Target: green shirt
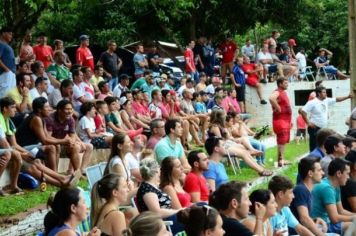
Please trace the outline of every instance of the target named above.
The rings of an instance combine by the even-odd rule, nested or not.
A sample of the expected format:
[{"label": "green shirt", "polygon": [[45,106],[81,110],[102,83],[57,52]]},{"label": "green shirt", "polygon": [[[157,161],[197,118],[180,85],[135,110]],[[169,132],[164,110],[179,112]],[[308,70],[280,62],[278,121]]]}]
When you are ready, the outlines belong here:
[{"label": "green shirt", "polygon": [[0,128],[4,131],[6,136],[10,136],[14,135],[16,131],[16,127],[15,126],[11,120],[10,118],[5,118],[1,112],[0,115]]},{"label": "green shirt", "polygon": [[135,88],[142,89],[145,84],[147,84],[146,79],[144,77],[142,78],[137,79],[133,84],[132,83],[131,90],[137,89]]},{"label": "green shirt", "polygon": [[47,72],[51,74],[53,76],[59,81],[61,82],[66,79],[70,79],[71,78],[71,74],[69,70],[66,66],[62,65],[60,66],[55,63],[53,63],[47,68]]}]

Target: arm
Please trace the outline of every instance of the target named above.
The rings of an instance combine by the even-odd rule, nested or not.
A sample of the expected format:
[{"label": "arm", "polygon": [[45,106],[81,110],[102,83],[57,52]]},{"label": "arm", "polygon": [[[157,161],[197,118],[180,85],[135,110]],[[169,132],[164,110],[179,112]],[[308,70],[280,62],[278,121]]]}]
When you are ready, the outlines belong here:
[{"label": "arm", "polygon": [[252,219],[247,219],[243,221],[243,223],[250,231],[254,233],[254,235],[260,236],[264,235],[263,230],[263,223],[261,219],[256,220]]},{"label": "arm", "polygon": [[356,196],[351,197],[347,198],[347,200],[349,203],[351,207],[352,211],[352,212],[356,212]]},{"label": "arm", "polygon": [[112,235],[118,235],[116,236],[122,235],[122,231],[127,228],[126,224],[125,215],[120,211],[115,211],[111,217],[111,225],[110,223],[112,230]]},{"label": "arm", "polygon": [[163,190],[166,193],[170,196],[172,203],[172,208],[175,209],[181,209],[182,207],[180,203],[177,195],[175,190],[172,186],[168,185],[164,187]]},{"label": "arm", "polygon": [[191,192],[189,193],[191,197],[191,201],[192,203],[196,203],[201,201],[200,194],[201,196],[200,192]]},{"label": "arm", "polygon": [[177,213],[178,211],[179,210],[167,209],[161,208],[159,204],[159,200],[157,194],[150,192],[145,194],[144,193],[143,199],[146,205],[150,211],[155,212],[161,215],[162,218],[166,218]]},{"label": "arm", "polygon": [[4,72],[9,72],[10,70],[2,61],[0,58],[0,67],[3,71],[4,69]]},{"label": "arm", "polygon": [[139,66],[143,68],[147,66],[148,64],[147,60],[145,58],[143,61],[139,61],[137,62]]},{"label": "arm", "polygon": [[336,205],[337,209],[340,214],[350,216],[354,216],[352,217],[356,216],[356,214],[353,213],[343,208],[341,201],[340,203],[339,201]]},{"label": "arm", "polygon": [[114,173],[119,175],[120,176],[124,176],[125,174],[125,172],[122,165],[118,164],[115,164],[112,169]]},{"label": "arm", "polygon": [[186,65],[188,65],[189,69],[193,72],[194,72],[196,71],[192,68],[191,64],[190,59],[189,57],[185,57]]},{"label": "arm", "polygon": [[[343,211],[339,212],[338,209],[337,205],[333,204],[329,204],[325,206],[327,212],[329,216],[330,220],[333,224],[335,224],[341,221],[349,222],[353,220],[354,216],[348,215],[344,215],[340,213]],[[338,203],[336,204],[340,204],[342,203]]]},{"label": "arm", "polygon": [[41,142],[41,143],[45,145],[50,144],[69,144],[69,140],[70,141],[68,138],[62,139],[56,139],[49,135],[46,135],[46,129],[43,125],[42,119],[38,117],[34,117],[31,122],[30,125],[30,127],[33,131],[37,137]]},{"label": "arm", "polygon": [[321,231],[320,231],[314,222],[312,218],[310,218],[308,210],[308,208],[304,206],[298,206],[297,209],[299,215],[300,223],[306,227],[314,233],[314,235],[321,236],[322,236],[325,234]]},{"label": "arm", "polygon": [[353,98],[353,93],[350,93],[349,95],[341,97],[336,97],[336,102],[341,102],[350,98]]},{"label": "arm", "polygon": [[191,169],[191,166],[190,166],[184,153],[183,152],[183,157],[182,155],[179,159],[183,168],[184,173],[188,173]]},{"label": "arm", "polygon": [[17,111],[22,113],[22,112],[26,111],[25,110],[28,106],[29,92],[28,88],[24,88],[23,91],[23,96],[22,100],[20,104],[16,104]]},{"label": "arm", "polygon": [[279,105],[277,100],[279,95],[278,91],[274,91],[271,95],[269,99],[270,103],[271,103],[272,107],[275,111],[279,113],[280,111],[281,113],[281,109]]},{"label": "arm", "polygon": [[307,228],[300,224],[298,224],[295,228],[296,232],[301,236],[314,236],[314,234],[307,229]]},{"label": "arm", "polygon": [[208,177],[207,182],[209,186],[211,191],[214,192],[216,190],[216,186],[215,181],[214,179],[209,179]]}]

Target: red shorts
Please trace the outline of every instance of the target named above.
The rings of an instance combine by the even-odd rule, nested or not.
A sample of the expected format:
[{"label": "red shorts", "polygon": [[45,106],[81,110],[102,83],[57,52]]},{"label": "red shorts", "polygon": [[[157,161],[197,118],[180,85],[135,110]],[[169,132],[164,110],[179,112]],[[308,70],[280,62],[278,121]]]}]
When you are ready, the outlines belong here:
[{"label": "red shorts", "polygon": [[258,83],[259,82],[258,77],[250,76],[246,79],[246,82],[249,86],[256,87]]},{"label": "red shorts", "polygon": [[290,130],[288,129],[282,129],[284,130],[279,130],[277,134],[276,132],[277,142],[278,145],[283,145],[287,143],[289,143],[290,139]]}]

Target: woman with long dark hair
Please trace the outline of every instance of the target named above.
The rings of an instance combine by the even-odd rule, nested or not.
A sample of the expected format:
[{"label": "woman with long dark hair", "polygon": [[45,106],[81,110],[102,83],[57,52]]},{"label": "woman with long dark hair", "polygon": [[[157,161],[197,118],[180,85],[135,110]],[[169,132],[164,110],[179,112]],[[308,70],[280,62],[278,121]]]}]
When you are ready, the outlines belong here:
[{"label": "woman with long dark hair", "polygon": [[[51,209],[46,215],[44,219],[45,235],[48,236],[80,236],[80,233],[76,231],[76,227],[85,219],[87,218],[88,211],[83,197],[79,189],[75,188],[63,188],[57,192],[50,204]],[[101,231],[95,227],[89,232],[88,236],[100,236]]]}]

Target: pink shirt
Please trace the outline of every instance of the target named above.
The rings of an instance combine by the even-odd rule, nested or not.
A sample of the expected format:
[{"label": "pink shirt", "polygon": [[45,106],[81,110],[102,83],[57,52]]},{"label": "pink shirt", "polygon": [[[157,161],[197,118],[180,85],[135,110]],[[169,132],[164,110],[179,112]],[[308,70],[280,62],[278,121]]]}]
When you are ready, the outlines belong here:
[{"label": "pink shirt", "polygon": [[[196,70],[194,60],[194,54],[192,50],[193,49],[187,48],[185,52],[184,53],[184,58],[186,62],[185,71],[187,73],[195,72]],[[189,63],[190,67],[188,65]]]},{"label": "pink shirt", "polygon": [[135,113],[143,115],[150,115],[150,113],[148,107],[146,107],[142,104],[136,101],[133,101],[132,103],[132,107]]},{"label": "pink shirt", "polygon": [[302,116],[300,115],[299,114],[296,121],[297,125],[297,129],[306,129],[307,127],[307,126]]},{"label": "pink shirt", "polygon": [[237,113],[241,113],[241,110],[236,98],[232,98],[231,96],[226,96],[223,100],[221,105],[224,109],[227,112],[232,111],[229,106],[229,102],[232,105]]}]

